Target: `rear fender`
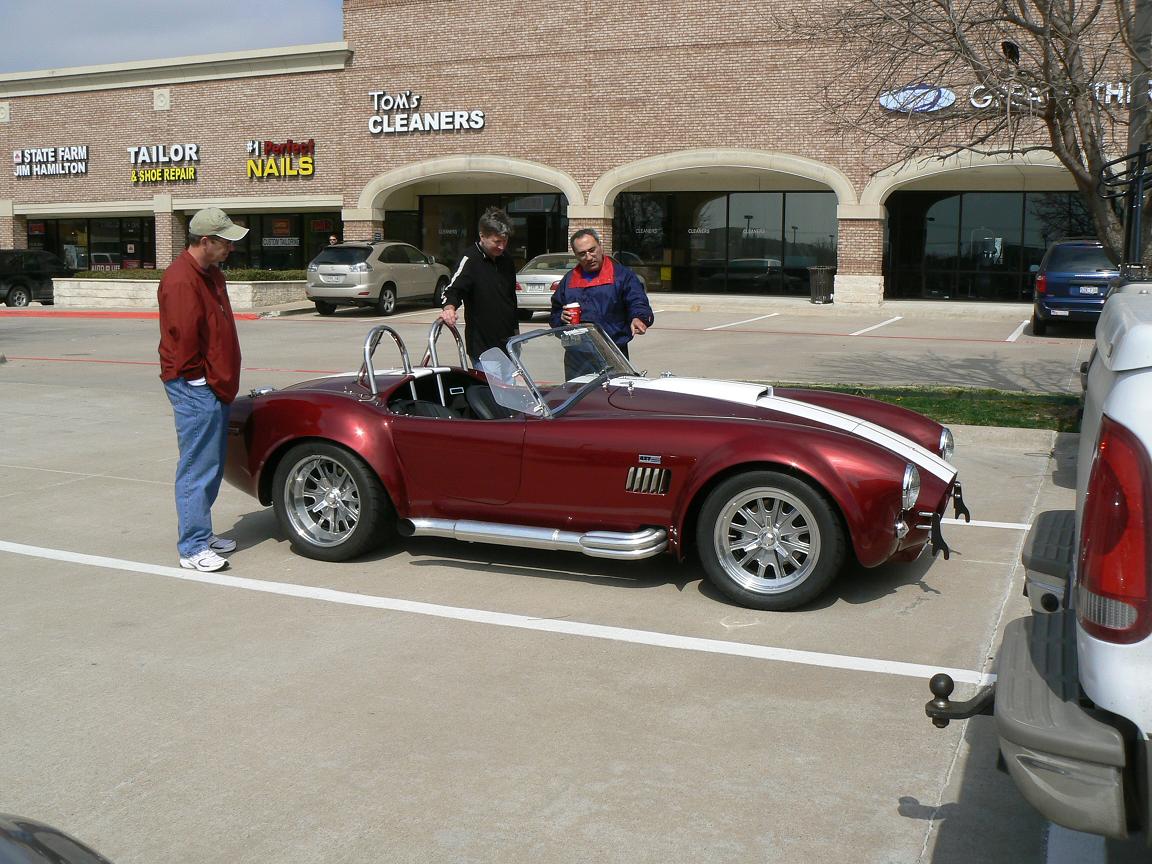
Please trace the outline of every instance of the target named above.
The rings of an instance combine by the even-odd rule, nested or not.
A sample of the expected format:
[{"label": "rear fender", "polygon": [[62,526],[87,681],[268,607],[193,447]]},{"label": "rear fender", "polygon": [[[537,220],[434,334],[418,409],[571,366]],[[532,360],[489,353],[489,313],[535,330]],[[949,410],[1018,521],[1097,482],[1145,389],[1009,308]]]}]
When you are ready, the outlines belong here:
[{"label": "rear fender", "polygon": [[399,468],[392,440],[389,415],[382,413],[377,402],[359,400],[334,394],[310,395],[306,399],[288,393],[273,393],[258,398],[244,432],[252,437],[248,442],[249,469],[258,499],[267,506],[271,503],[273,477],[280,462],[288,450],[296,444],[311,440],[338,444],[365,461],[381,479],[394,505],[400,510],[405,508],[408,497],[403,475]]}]

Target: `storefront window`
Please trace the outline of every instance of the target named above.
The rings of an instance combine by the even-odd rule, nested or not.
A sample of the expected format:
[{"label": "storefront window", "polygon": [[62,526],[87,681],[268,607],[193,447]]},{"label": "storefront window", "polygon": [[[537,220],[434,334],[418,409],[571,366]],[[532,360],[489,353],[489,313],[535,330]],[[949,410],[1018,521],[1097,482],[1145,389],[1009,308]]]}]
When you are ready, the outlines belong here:
[{"label": "storefront window", "polygon": [[57,226],[60,248],[59,253],[69,267],[78,270],[88,269],[89,263],[89,248],[88,219],[73,219],[71,220],[58,220]]},{"label": "storefront window", "polygon": [[1093,236],[1091,220],[1078,194],[1069,192],[1011,193],[977,192],[897,192],[888,199],[890,256],[885,291],[887,297],[1011,301],[1026,301],[1031,298],[1032,278],[1029,267],[1038,263],[1049,243],[1070,236]]},{"label": "storefront window", "polygon": [[641,271],[648,283],[648,290],[774,294],[807,291],[808,268],[815,265],[836,265],[836,200],[833,192],[795,193],[769,192],[742,193],[677,193],[623,193],[617,199],[614,224],[616,255],[625,263]]},{"label": "storefront window", "polygon": [[478,220],[487,207],[496,206],[505,210],[511,220],[513,233],[508,250],[518,269],[536,255],[567,250],[567,196],[549,193],[526,195],[474,195],[420,196],[421,242],[416,245],[445,265],[454,268],[464,251],[476,241]]}]

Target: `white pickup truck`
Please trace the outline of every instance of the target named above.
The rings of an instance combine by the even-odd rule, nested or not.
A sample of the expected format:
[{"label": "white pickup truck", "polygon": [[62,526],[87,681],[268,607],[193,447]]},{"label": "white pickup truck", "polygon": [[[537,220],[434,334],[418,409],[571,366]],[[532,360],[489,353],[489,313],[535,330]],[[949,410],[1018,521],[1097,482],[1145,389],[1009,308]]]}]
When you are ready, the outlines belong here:
[{"label": "white pickup truck", "polygon": [[925,708],[937,726],[980,713],[993,713],[1003,762],[1024,798],[1052,822],[1077,830],[1118,838],[1141,832],[1152,838],[1152,795],[1149,790],[1152,758],[1152,478],[1152,297],[1135,292],[1110,295],[1096,330],[1096,347],[1088,367],[1078,466],[1076,510],[1039,514],[1022,553],[1034,613],[1007,625],[998,657],[996,686],[965,703],[951,703],[952,680],[938,674],[929,685],[935,697]]}]

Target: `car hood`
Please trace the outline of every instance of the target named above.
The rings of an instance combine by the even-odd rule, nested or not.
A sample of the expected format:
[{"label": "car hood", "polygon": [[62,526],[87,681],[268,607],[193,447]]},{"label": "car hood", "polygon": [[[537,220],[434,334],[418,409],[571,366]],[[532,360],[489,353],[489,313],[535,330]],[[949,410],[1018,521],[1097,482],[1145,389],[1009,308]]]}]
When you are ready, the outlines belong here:
[{"label": "car hood", "polygon": [[616,409],[688,416],[722,416],[766,420],[833,429],[883,447],[947,483],[956,476],[956,469],[936,454],[896,431],[855,416],[799,400],[775,396],[771,386],[748,383],[677,377],[651,379],[626,377],[611,379],[609,401]]}]

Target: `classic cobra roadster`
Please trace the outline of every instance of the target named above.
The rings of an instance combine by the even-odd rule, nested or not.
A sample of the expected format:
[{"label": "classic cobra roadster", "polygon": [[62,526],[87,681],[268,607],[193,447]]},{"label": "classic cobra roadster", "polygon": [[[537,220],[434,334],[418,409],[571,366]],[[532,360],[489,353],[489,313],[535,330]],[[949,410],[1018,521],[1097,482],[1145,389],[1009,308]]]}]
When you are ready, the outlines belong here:
[{"label": "classic cobra roadster", "polygon": [[[298,553],[327,562],[356,558],[400,533],[579,553],[629,561],[669,552],[681,558],[696,553],[710,582],[736,603],[757,609],[786,610],[807,603],[823,592],[851,558],[866,567],[915,558],[928,546],[948,554],[939,523],[949,501],[967,517],[951,456],[954,439],[947,428],[907,409],[852,395],[664,375],[652,378],[637,372],[596,325],[575,325],[523,334],[481,356],[481,369],[470,369],[458,333],[439,320],[433,325],[422,364],[414,366],[400,334],[388,326],[374,327],[366,337],[360,371],[313,380],[278,390],[254,390],[231,407],[226,472],[227,481],[274,508],[277,519]],[[402,365],[384,370],[373,365],[376,348],[385,334],[394,339]],[[445,326],[455,337],[460,365],[440,364],[436,343]]]}]

